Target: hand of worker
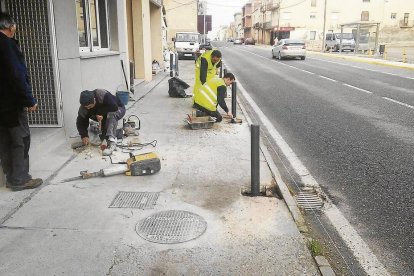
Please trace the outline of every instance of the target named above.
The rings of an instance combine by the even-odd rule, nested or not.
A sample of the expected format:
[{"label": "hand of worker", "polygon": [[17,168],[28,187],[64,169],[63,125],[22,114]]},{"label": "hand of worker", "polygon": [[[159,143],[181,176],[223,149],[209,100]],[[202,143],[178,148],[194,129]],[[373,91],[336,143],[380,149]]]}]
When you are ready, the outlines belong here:
[{"label": "hand of worker", "polygon": [[89,137],[85,137],[81,139],[83,140],[82,141],[83,145],[88,145],[89,143]]},{"label": "hand of worker", "polygon": [[27,109],[29,112],[33,112],[36,111],[38,105],[36,104],[32,106],[27,108]]},{"label": "hand of worker", "polygon": [[103,120],[103,116],[101,115],[96,115],[96,117],[99,123],[100,122]]},{"label": "hand of worker", "polygon": [[233,117],[233,115],[231,111],[227,112],[227,115],[231,117],[232,119]]}]

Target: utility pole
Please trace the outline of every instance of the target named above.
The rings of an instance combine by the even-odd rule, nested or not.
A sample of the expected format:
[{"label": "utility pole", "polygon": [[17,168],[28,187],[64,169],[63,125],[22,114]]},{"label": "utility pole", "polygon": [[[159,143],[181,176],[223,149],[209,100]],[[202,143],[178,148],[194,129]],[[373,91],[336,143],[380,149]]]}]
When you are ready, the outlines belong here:
[{"label": "utility pole", "polygon": [[326,21],[327,5],[327,0],[325,0],[324,7],[324,14],[323,31],[323,38],[322,47],[321,51],[324,52],[325,48],[326,31]]}]

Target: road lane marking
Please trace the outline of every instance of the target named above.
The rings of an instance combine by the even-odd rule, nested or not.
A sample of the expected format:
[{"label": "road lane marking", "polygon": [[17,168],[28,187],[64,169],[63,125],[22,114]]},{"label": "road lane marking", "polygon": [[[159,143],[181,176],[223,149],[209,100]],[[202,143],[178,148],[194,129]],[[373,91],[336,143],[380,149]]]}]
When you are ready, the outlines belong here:
[{"label": "road lane marking", "polygon": [[328,80],[335,82],[339,82],[337,80],[331,79],[331,78],[320,75],[316,75],[327,80]]},{"label": "road lane marking", "polygon": [[[390,275],[383,265],[372,252],[366,243],[334,204],[328,198],[327,200],[330,204],[324,210],[325,214],[341,237],[351,250],[361,266],[368,275]],[[302,183],[306,186],[314,187],[320,189],[318,182],[314,178],[309,171],[297,156],[281,135],[276,129],[267,117],[243,87],[240,81],[238,81],[238,88],[248,103],[257,115],[262,123],[267,129],[271,137],[275,141],[282,152],[287,159],[294,170],[300,176]]]},{"label": "road lane marking", "polygon": [[343,84],[343,85],[357,90],[370,94],[374,93],[372,92],[367,90],[351,85],[344,83]]},{"label": "road lane marking", "polygon": [[414,109],[414,106],[412,106],[408,104],[392,99],[387,97],[381,97],[384,99],[398,104],[409,108]]}]

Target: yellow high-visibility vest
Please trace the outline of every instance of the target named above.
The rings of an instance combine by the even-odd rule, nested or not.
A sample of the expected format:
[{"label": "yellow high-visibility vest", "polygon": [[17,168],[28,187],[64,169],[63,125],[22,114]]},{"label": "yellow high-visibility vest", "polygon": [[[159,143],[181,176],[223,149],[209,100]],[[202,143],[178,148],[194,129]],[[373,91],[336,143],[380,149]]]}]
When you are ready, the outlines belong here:
[{"label": "yellow high-visibility vest", "polygon": [[208,50],[198,57],[198,58],[195,65],[195,82],[193,90],[194,99],[196,97],[195,96],[198,92],[200,87],[203,85],[200,80],[201,58],[205,58],[207,62],[208,65],[207,70],[206,82],[215,77],[216,77],[217,69],[217,65],[221,60],[214,65],[212,64],[211,59],[211,55],[213,51],[214,50]]},{"label": "yellow high-visibility vest", "polygon": [[210,111],[216,111],[218,103],[217,98],[217,88],[220,86],[225,86],[225,81],[221,78],[213,78],[200,87],[198,93],[195,94],[194,102]]}]

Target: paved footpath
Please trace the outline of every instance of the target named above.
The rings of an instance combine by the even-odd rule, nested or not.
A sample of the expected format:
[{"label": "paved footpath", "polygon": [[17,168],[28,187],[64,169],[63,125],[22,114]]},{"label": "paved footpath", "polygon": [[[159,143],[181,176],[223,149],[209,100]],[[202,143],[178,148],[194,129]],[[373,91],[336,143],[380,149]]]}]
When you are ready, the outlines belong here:
[{"label": "paved footpath", "polygon": [[[137,153],[154,149],[161,159],[161,172],[150,176],[130,177],[122,175],[61,183],[62,179],[77,175],[83,170],[93,171],[113,166],[108,158],[103,158],[99,149],[90,147],[79,153],[73,153],[60,130],[35,130],[33,134],[33,149],[31,153],[32,175],[48,179],[43,186],[33,191],[11,192],[4,187],[0,188],[0,275],[246,275],[320,275],[307,247],[305,239],[298,230],[284,201],[273,197],[248,197],[241,195],[241,188],[250,185],[250,131],[245,119],[239,110],[239,117],[243,118],[243,124],[220,123],[208,130],[190,130],[184,122],[185,115],[191,112],[192,98],[178,99],[168,97],[168,76],[140,100],[129,104],[128,114],[138,114],[142,124],[139,138],[142,143],[158,140],[156,148],[146,147]],[[144,220],[161,212],[171,210],[176,214],[184,211],[199,215],[188,219],[190,231],[177,232],[172,228],[159,228],[156,236],[146,236],[150,239],[155,237],[173,240],[187,237],[188,233],[197,233],[202,235],[184,243],[164,244],[151,242],[136,233]],[[158,197],[154,204],[143,209],[131,208],[108,208],[119,192],[138,192],[157,193]],[[193,61],[181,61],[180,76],[192,86]],[[261,185],[268,186],[272,184],[272,176],[263,155],[261,161]],[[114,155],[113,161],[124,161],[129,155],[118,150]],[[162,217],[157,222],[168,223],[168,219]]]}]

